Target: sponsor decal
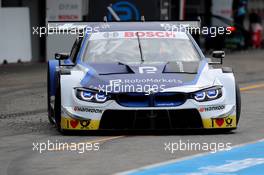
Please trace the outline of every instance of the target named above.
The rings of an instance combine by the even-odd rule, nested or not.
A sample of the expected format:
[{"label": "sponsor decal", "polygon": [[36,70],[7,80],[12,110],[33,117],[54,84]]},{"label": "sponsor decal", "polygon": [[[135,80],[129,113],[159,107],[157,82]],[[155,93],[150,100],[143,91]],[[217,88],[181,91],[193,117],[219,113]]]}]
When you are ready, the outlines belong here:
[{"label": "sponsor decal", "polygon": [[84,128],[88,127],[91,121],[92,120],[81,120],[80,123],[80,125]]},{"label": "sponsor decal", "polygon": [[106,38],[119,38],[119,33],[117,32],[105,32],[104,34],[103,32],[103,37]]},{"label": "sponsor decal", "polygon": [[89,119],[85,120],[78,120],[70,118],[66,117],[68,118],[62,116],[61,121],[61,127],[62,129],[79,130],[97,130],[99,128],[100,120],[93,120]]},{"label": "sponsor decal", "polygon": [[70,125],[72,128],[76,128],[78,126],[79,122],[78,120],[70,120]]},{"label": "sponsor decal", "polygon": [[143,67],[139,67],[139,73],[142,74],[146,73],[149,74],[156,73],[157,69],[156,67],[149,66],[145,66]]},{"label": "sponsor decal", "polygon": [[[124,93],[130,92],[147,93],[151,91],[156,92],[162,92],[165,90],[166,86],[165,84],[171,84],[171,87],[179,86],[183,84],[183,81],[179,79],[168,79],[162,78],[158,79],[152,78],[148,78],[146,79],[124,79],[126,80],[119,79],[109,80],[109,84],[104,84],[100,85],[99,83],[98,87],[92,86],[90,84],[89,88],[99,90],[99,92],[103,92],[107,94],[110,93],[121,93],[126,92]],[[151,69],[144,70],[146,69],[140,69],[141,72],[154,73],[153,70],[156,70],[154,69],[149,70]]]},{"label": "sponsor decal", "polygon": [[[80,120],[70,119],[72,120],[68,120],[67,123],[67,128],[73,128],[73,129],[77,128],[77,127],[79,124],[80,122],[81,128],[82,129],[87,128],[91,122],[91,120],[82,120],[78,121]],[[69,125],[70,122],[70,127]]]},{"label": "sponsor decal", "polygon": [[220,119],[214,119],[212,120],[212,125],[214,125],[214,124],[213,120],[215,120],[215,123],[219,126],[221,127],[224,123],[224,119],[222,118],[218,118]]},{"label": "sponsor decal", "polygon": [[222,118],[214,118],[202,119],[204,128],[235,128],[236,126],[236,116],[234,115],[230,115]]},{"label": "sponsor decal", "polygon": [[179,39],[183,39],[187,40],[189,39],[185,32],[164,31],[120,31],[118,32],[99,32],[93,33],[89,39],[90,40],[96,40],[115,39],[137,39],[137,36],[141,38],[146,38],[155,39],[162,38]]},{"label": "sponsor decal", "polygon": [[116,79],[114,80],[110,80],[109,83],[110,86],[120,86],[122,82],[122,80],[120,79]]},{"label": "sponsor decal", "polygon": [[123,80],[119,79],[113,80],[112,84],[111,83],[110,81],[110,85],[115,85],[126,84],[139,84],[143,83],[148,84],[158,83],[165,84],[165,83],[167,84],[171,83],[169,84],[183,84],[183,80],[172,78],[168,79],[164,78],[153,78],[139,79],[135,78],[137,79],[127,79]]},{"label": "sponsor decal", "polygon": [[217,105],[219,106],[215,106],[201,107],[199,110],[199,112],[204,112],[217,111],[225,109],[225,105]]},{"label": "sponsor decal", "polygon": [[212,125],[212,127],[216,127],[214,126],[218,127],[222,127],[224,125],[226,127],[232,127],[233,119],[229,117],[225,117],[227,118],[213,118],[211,119]]},{"label": "sponsor decal", "polygon": [[104,110],[92,108],[82,107],[75,106],[74,109],[74,111],[86,112],[93,113],[102,113],[103,111]]},{"label": "sponsor decal", "polygon": [[176,36],[175,32],[171,32],[165,31],[167,32],[161,31],[142,31],[136,32],[132,31],[130,32],[125,32],[124,34],[125,38],[133,38],[137,37],[137,35],[141,38],[174,38]]},{"label": "sponsor decal", "polygon": [[233,119],[231,118],[226,118],[225,121],[227,125],[228,126],[232,126]]}]

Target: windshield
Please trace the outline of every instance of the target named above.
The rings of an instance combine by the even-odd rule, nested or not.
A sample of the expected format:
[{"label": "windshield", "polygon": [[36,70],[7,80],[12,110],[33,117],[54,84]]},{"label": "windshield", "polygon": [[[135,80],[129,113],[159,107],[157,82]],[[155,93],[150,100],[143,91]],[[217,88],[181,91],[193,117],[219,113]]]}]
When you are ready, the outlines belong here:
[{"label": "windshield", "polygon": [[[153,63],[154,62],[183,62],[198,61],[200,60],[200,56],[190,40],[186,34],[182,32],[173,33],[169,32],[149,32],[103,32],[93,34],[90,38],[83,57],[83,61],[88,63],[105,62],[120,62],[124,63],[135,62],[141,62],[141,61]],[[140,57],[142,52],[142,58]]]}]

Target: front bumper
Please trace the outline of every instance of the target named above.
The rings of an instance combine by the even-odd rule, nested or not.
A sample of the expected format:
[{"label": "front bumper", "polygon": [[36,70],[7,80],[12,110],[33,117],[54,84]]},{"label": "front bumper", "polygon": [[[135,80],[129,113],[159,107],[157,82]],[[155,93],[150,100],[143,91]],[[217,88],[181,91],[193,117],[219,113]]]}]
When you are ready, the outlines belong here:
[{"label": "front bumper", "polygon": [[61,121],[61,128],[64,130],[105,130],[112,129],[123,130],[138,129],[142,130],[151,129],[213,129],[223,128],[234,129],[237,127],[235,104],[226,104],[224,99],[219,99],[212,102],[199,103],[193,100],[187,100],[183,105],[175,107],[150,107],[134,108],[121,106],[114,101],[108,101],[101,105],[79,101],[74,106],[68,107],[62,106]]}]

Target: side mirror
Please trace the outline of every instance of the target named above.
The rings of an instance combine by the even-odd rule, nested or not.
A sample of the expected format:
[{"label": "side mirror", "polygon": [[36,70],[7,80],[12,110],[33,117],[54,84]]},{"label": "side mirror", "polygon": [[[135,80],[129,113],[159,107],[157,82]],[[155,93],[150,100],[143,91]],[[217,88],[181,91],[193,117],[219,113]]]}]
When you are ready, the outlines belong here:
[{"label": "side mirror", "polygon": [[73,65],[69,58],[70,57],[68,53],[55,53],[55,59],[59,61],[59,66],[74,66],[74,63]]},{"label": "side mirror", "polygon": [[213,51],[212,56],[215,58],[219,58],[223,59],[225,56],[225,52],[223,51]]},{"label": "side mirror", "polygon": [[55,59],[58,60],[65,60],[69,58],[69,54],[65,53],[55,53]]},{"label": "side mirror", "polygon": [[212,62],[209,64],[223,64],[223,59],[225,56],[225,51],[213,51],[212,56],[215,58],[219,58],[220,60],[220,62]]}]

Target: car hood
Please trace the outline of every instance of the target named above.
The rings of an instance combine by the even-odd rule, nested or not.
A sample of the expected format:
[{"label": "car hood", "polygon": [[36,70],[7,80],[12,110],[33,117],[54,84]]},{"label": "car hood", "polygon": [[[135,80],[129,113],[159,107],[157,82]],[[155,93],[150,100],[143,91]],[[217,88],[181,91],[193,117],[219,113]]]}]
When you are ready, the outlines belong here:
[{"label": "car hood", "polygon": [[150,64],[146,63],[129,64],[119,63],[95,63],[87,65],[88,71],[83,79],[82,78],[81,85],[85,88],[101,90],[113,93],[128,92],[137,92],[141,89],[143,91],[151,89],[156,87],[155,91],[162,91],[176,87],[195,85],[200,77],[203,70],[206,67],[207,63],[206,61],[200,61],[196,62],[178,62],[158,63],[154,63]]}]

